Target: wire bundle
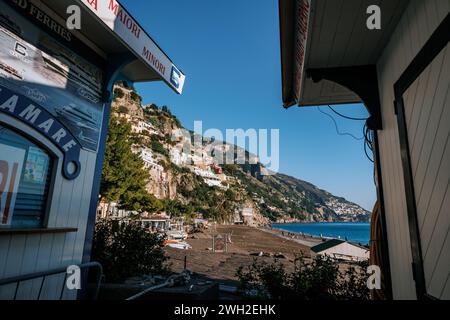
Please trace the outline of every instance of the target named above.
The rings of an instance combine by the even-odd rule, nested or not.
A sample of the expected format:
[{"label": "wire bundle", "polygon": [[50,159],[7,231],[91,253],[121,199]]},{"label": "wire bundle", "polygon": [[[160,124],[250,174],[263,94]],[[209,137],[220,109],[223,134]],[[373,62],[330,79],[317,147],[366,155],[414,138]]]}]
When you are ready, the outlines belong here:
[{"label": "wire bundle", "polygon": [[366,121],[366,122],[363,128],[363,137],[357,137],[351,133],[345,132],[341,132],[338,127],[336,120],[329,114],[323,111],[319,105],[318,109],[319,111],[329,117],[333,122],[335,126],[336,132],[338,135],[345,136],[349,136],[356,140],[360,141],[364,139],[364,151],[367,158],[373,163],[374,161],[372,157],[370,157],[368,150],[369,150],[373,153],[374,131],[368,128],[367,123],[368,118],[359,118],[347,116],[340,113],[333,108],[328,104],[329,109],[336,114],[341,117],[349,120],[362,121]]}]

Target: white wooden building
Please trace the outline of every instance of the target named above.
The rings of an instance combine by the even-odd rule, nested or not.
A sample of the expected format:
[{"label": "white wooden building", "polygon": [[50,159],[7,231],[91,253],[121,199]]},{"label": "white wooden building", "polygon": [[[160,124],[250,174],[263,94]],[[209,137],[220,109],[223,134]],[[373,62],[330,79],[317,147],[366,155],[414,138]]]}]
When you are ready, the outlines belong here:
[{"label": "white wooden building", "polygon": [[[450,0],[402,0],[390,1],[368,0],[279,0],[282,73],[282,91],[284,108],[296,105],[301,107],[334,104],[364,103],[371,116],[366,122],[374,151],[377,191],[380,208],[380,224],[372,227],[379,229],[381,236],[377,244],[386,262],[382,269],[386,286],[386,296],[396,299],[450,299],[450,53],[448,45],[450,34]],[[381,29],[373,28],[369,18],[376,17],[379,8],[381,17]]]},{"label": "white wooden building", "polygon": [[[30,274],[87,263],[91,258],[92,241],[113,86],[116,81],[138,82],[149,81],[163,81],[177,93],[182,93],[185,76],[124,8],[114,0],[36,0],[20,1],[0,0],[0,252],[0,284],[17,277],[23,277]],[[30,280],[0,285],[0,299],[75,299],[81,291],[65,290],[61,293],[65,274],[61,273],[47,277]],[[67,9],[71,4],[79,7],[81,15],[81,29],[69,30],[66,25]]]}]

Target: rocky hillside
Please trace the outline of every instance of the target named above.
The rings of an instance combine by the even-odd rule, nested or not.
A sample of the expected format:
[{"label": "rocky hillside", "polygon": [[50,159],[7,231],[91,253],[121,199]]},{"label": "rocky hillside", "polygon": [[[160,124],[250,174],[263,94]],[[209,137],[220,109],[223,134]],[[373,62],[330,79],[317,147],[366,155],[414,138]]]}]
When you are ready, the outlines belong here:
[{"label": "rocky hillside", "polygon": [[[213,156],[217,146],[217,142],[213,144],[209,139],[194,136],[182,127],[181,123],[166,106],[160,108],[155,105],[142,106],[140,96],[131,88],[121,85],[115,88],[114,95],[113,112],[118,116],[127,120],[132,126],[133,151],[140,154],[151,176],[146,189],[160,199],[170,203],[174,210],[194,212],[221,222],[242,222],[255,225],[265,224],[270,221],[368,221],[371,214],[358,205],[324,191],[309,183],[284,174],[260,175],[263,168],[262,164],[246,164],[242,165],[232,164],[221,165],[216,163]],[[193,146],[188,153],[181,147],[199,138],[202,142]],[[237,153],[237,147],[224,143],[222,148],[235,150]]]}]

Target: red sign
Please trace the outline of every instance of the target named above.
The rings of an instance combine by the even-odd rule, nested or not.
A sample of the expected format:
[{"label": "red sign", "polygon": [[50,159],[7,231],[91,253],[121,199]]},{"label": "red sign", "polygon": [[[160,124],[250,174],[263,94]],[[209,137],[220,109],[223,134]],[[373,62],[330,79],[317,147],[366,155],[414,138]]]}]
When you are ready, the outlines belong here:
[{"label": "red sign", "polygon": [[11,224],[12,216],[12,212],[13,212],[19,184],[21,174],[25,155],[25,150],[1,144],[0,145],[0,226],[7,226]]},{"label": "red sign", "polygon": [[298,0],[296,10],[296,25],[295,48],[294,59],[295,57],[294,66],[294,85],[293,83],[294,98],[297,104],[299,103],[301,95],[301,91],[303,80],[304,75],[305,57],[308,33],[310,12],[311,8],[310,0]]}]

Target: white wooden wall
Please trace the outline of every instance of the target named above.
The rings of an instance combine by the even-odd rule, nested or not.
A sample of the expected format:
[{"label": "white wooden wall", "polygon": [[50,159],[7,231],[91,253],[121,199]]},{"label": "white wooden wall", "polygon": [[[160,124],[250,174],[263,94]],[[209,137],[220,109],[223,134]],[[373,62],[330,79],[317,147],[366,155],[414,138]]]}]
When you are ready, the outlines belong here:
[{"label": "white wooden wall", "polygon": [[[51,150],[56,154],[60,155],[57,166],[55,186],[51,196],[50,211],[48,217],[48,227],[71,227],[78,228],[78,232],[66,233],[19,235],[0,235],[0,279],[25,274],[81,263],[85,237],[96,157],[96,153],[81,150],[80,156],[81,172],[77,178],[71,181],[64,179],[61,173],[62,155],[45,137],[16,120],[0,112],[0,123],[5,122],[19,128],[39,139]],[[59,294],[63,284],[63,275],[56,275],[51,277],[45,282],[40,299],[59,299]],[[40,286],[40,279],[23,283],[18,292],[17,299],[35,299]],[[0,287],[0,299],[11,299],[14,294],[14,286]],[[65,299],[72,299],[76,297],[76,292],[66,290]]]},{"label": "white wooden wall", "polygon": [[450,299],[450,239],[449,235],[450,225],[450,192],[449,188],[450,176],[450,79],[450,52],[447,46],[434,60],[432,64],[426,69],[405,94],[405,113],[407,125],[417,210],[425,272],[427,291],[434,296]]},{"label": "white wooden wall", "polygon": [[[405,105],[418,211],[428,292],[436,297],[450,299],[450,282],[449,278],[450,264],[450,239],[449,235],[450,215],[448,186],[450,169],[449,142],[450,114],[448,91],[450,72],[450,54],[445,49],[405,94]],[[416,299],[411,266],[411,254],[404,185],[396,116],[393,108],[394,94],[393,85],[450,10],[450,0],[412,0],[403,15],[387,46],[377,64],[383,121],[383,130],[379,131],[381,165],[383,182],[394,299]]]}]

